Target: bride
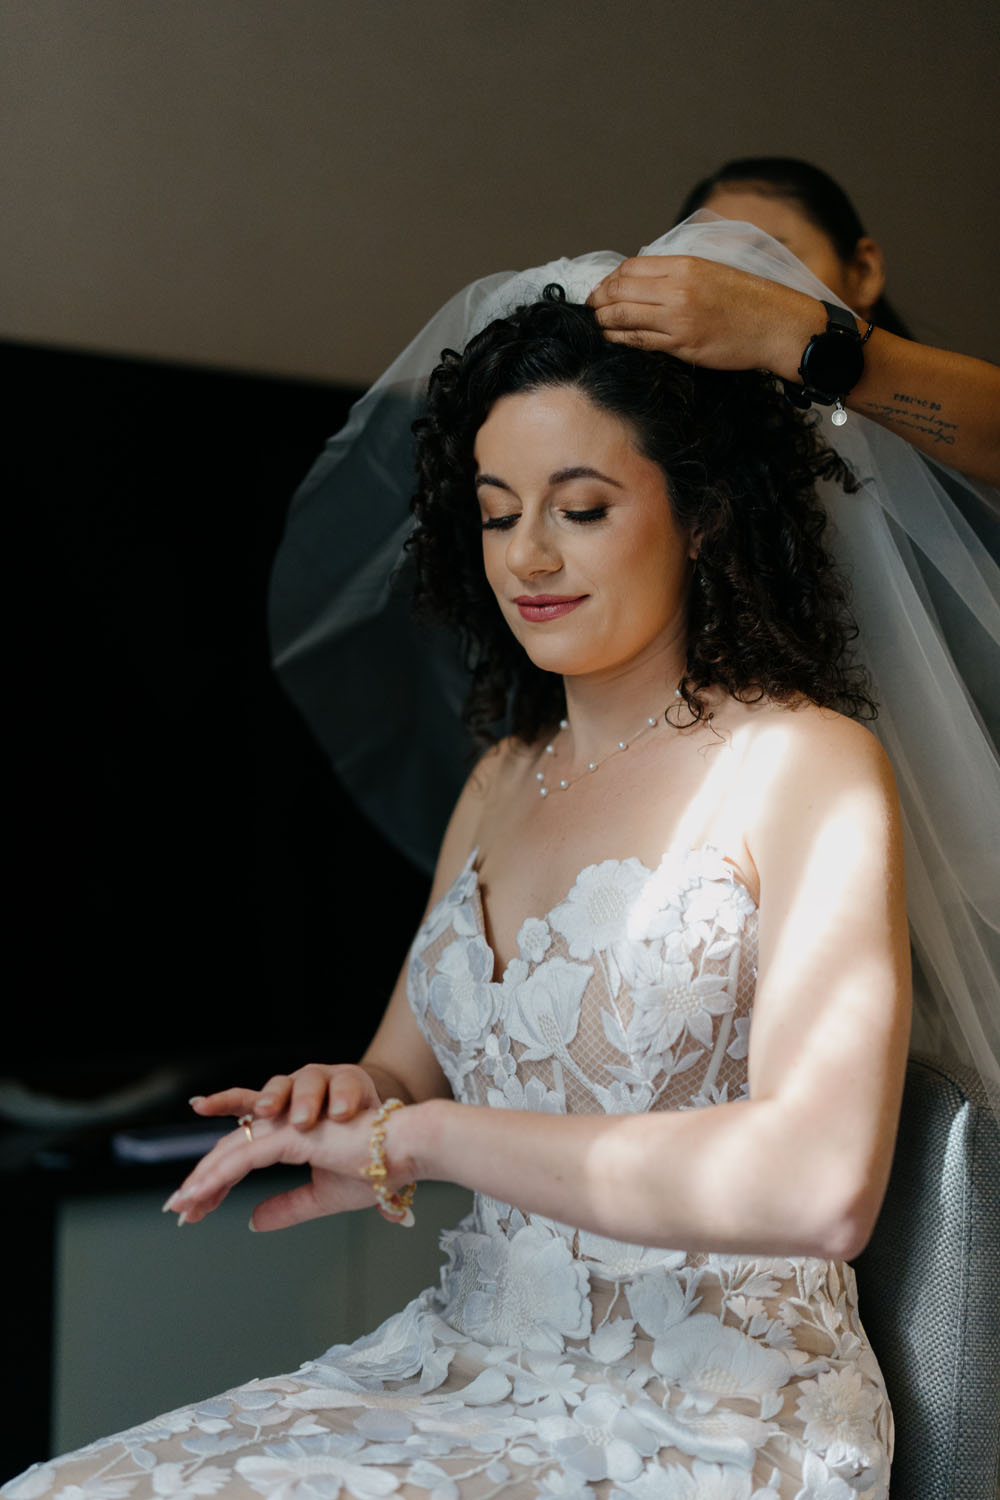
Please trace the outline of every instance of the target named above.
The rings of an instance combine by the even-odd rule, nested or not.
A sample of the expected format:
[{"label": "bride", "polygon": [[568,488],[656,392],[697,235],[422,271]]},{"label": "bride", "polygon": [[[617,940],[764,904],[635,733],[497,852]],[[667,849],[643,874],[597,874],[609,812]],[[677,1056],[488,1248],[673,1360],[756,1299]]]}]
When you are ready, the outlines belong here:
[{"label": "bride", "polygon": [[204,1218],[246,1174],[279,1161],[309,1164],[310,1183],[257,1206],[252,1227],[269,1231],[317,1215],[376,1206],[388,1218],[412,1223],[421,1179],[447,1179],[476,1191],[473,1215],[445,1238],[443,1281],[355,1346],[337,1346],[293,1375],[260,1380],[43,1466],[8,1486],[12,1497],[190,1495],[490,1497],[495,1494],[648,1500],[879,1500],[887,1495],[893,1429],[881,1377],[859,1319],[850,1261],[871,1233],[889,1172],[909,1031],[909,961],[899,811],[888,759],[860,719],[872,713],[866,682],[849,657],[853,629],[813,486],[846,471],[765,374],[706,371],[604,339],[594,311],[551,290],[442,358],[418,430],[415,552],[422,612],[457,629],[473,677],[466,722],[483,741],[507,714],[511,732],[485,750],[460,797],[443,842],[427,913],[375,1040],[359,1065],[309,1066],[258,1091],[230,1090],[199,1103],[201,1113],[240,1112],[241,1124],[202,1160],[166,1205],[190,1224]]}]

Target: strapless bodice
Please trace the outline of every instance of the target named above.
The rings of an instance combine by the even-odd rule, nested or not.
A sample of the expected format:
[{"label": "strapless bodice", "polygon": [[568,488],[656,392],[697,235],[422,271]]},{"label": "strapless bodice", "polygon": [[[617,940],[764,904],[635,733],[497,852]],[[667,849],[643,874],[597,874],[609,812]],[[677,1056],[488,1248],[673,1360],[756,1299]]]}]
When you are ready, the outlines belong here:
[{"label": "strapless bodice", "polygon": [[744,1097],[747,1091],[747,1041],[756,972],[757,909],[732,865],[713,847],[666,854],[654,871],[635,858],[606,860],[582,869],[568,894],[545,915],[525,919],[517,934],[518,953],[497,977],[495,956],[488,941],[475,852],[419,930],[411,952],[408,987],[411,1006],[458,1099],[470,1103],[562,1113],[634,1113],[711,1104]]}]

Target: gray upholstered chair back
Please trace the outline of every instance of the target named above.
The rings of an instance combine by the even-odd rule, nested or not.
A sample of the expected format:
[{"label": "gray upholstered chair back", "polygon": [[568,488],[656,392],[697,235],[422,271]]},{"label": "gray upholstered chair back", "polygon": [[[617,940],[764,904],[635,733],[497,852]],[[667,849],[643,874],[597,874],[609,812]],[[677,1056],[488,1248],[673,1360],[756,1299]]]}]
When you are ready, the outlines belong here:
[{"label": "gray upholstered chair back", "polygon": [[980,1080],[971,1071],[924,1058],[910,1059],[896,1153],[885,1203],[870,1243],[856,1263],[861,1316],[883,1370],[895,1417],[896,1444],[890,1488],[892,1500],[993,1500],[1000,1491],[1000,1129],[987,1104]]}]

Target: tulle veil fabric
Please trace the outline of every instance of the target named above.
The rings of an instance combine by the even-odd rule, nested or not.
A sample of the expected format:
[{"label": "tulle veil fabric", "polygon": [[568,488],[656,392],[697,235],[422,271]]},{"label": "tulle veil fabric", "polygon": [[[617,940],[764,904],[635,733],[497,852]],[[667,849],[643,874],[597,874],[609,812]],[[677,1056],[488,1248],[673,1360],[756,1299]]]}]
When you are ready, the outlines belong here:
[{"label": "tulle veil fabric", "polygon": [[[860,488],[850,496],[833,483],[823,488],[836,554],[850,577],[861,655],[873,679],[880,707],[875,729],[895,768],[904,817],[909,911],[917,969],[913,1047],[974,1063],[1000,1120],[1000,763],[996,749],[1000,645],[1000,572],[995,561],[1000,496],[988,487],[921,457],[907,443],[855,412],[837,429],[826,411],[820,417],[824,439],[849,463]],[[294,499],[270,586],[271,631],[276,672],[356,801],[391,841],[418,864],[431,869],[448,814],[471,764],[472,749],[459,722],[467,675],[450,638],[411,620],[411,567],[404,551],[413,481],[411,424],[421,406],[428,376],[446,347],[461,348],[473,334],[557,281],[578,302],[624,258],[614,252],[597,252],[522,271],[497,273],[465,287],[440,310],[353,409],[346,427],[330,441]],[[639,252],[713,259],[833,302],[839,300],[781,245],[756,228],[702,210]]]}]

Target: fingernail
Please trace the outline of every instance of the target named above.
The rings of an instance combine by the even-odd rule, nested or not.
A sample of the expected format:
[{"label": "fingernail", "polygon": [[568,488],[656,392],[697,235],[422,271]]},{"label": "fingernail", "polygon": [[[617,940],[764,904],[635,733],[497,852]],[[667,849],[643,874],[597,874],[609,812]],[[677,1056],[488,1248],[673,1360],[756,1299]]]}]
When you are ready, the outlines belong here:
[{"label": "fingernail", "polygon": [[163,1204],[161,1210],[162,1213],[173,1211],[176,1194],[171,1194]]},{"label": "fingernail", "polygon": [[206,1096],[200,1095],[195,1095],[188,1099],[189,1106],[193,1107],[197,1104],[203,1101]]},{"label": "fingernail", "polygon": [[186,1212],[181,1212],[178,1216],[177,1223],[177,1227],[181,1227],[188,1222],[188,1216]]},{"label": "fingernail", "polygon": [[330,1101],[329,1112],[331,1116],[339,1115],[345,1113],[349,1106],[349,1102],[345,1096],[333,1096]]},{"label": "fingernail", "polygon": [[293,1113],[291,1120],[294,1125],[305,1124],[310,1118],[308,1111],[304,1109],[299,1109]]},{"label": "fingernail", "polygon": [[274,1101],[273,1097],[264,1095],[259,1098],[257,1102],[257,1109],[273,1107]]},{"label": "fingernail", "polygon": [[415,1221],[415,1216],[413,1210],[408,1208],[402,1216],[397,1221],[401,1227],[409,1228],[414,1227]]},{"label": "fingernail", "polygon": [[248,1229],[252,1232],[256,1233],[257,1231],[254,1221],[252,1214],[248,1224]]}]

